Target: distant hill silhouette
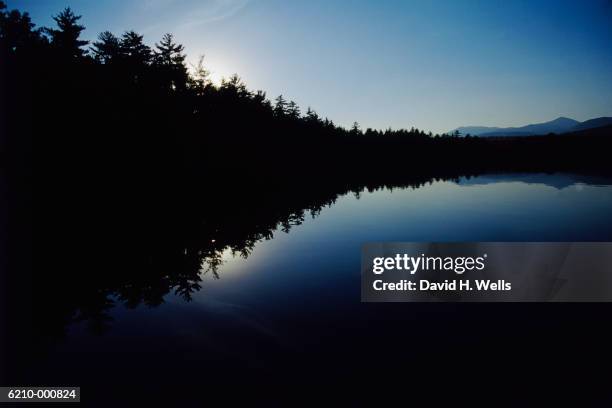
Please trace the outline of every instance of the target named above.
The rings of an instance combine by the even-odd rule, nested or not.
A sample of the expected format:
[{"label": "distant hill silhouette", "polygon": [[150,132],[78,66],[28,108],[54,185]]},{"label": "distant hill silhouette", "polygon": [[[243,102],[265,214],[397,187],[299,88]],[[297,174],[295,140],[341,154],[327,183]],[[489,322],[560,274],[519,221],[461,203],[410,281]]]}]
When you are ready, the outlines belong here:
[{"label": "distant hill silhouette", "polygon": [[458,128],[448,133],[454,134],[456,132],[463,136],[468,135],[486,137],[511,136],[528,136],[543,135],[551,133],[559,134],[597,128],[612,125],[612,117],[601,117],[588,120],[583,122],[579,122],[570,118],[560,117],[551,121],[538,124],[532,124],[520,127],[510,127],[506,128],[481,126],[466,126]]},{"label": "distant hill silhouette", "polygon": [[612,125],[612,117],[599,117],[601,118],[596,118],[585,121],[575,126],[572,130],[573,131],[585,130],[590,129],[606,126]]},{"label": "distant hill silhouette", "polygon": [[574,130],[574,128],[580,124],[578,121],[564,117],[560,117],[551,121],[537,124],[531,124],[520,127],[510,127],[506,128],[496,127],[469,126],[465,127],[460,127],[456,129],[461,135],[485,136],[522,136],[539,135],[551,133],[563,133]]}]

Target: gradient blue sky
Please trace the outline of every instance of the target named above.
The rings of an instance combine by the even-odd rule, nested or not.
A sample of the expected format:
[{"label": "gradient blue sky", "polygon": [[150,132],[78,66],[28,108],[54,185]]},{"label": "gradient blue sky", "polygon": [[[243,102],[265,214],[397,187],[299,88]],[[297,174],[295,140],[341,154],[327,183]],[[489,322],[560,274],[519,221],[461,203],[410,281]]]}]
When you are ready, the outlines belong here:
[{"label": "gradient blue sky", "polygon": [[317,0],[301,1],[265,0],[111,0],[105,1],[51,0],[7,0],[9,7],[29,11],[37,25],[52,25],[51,16],[68,4],[83,17],[86,39],[94,39],[99,32],[107,29],[119,34],[128,28],[144,33],[146,42],[153,44],[166,32],[172,32],[185,47],[191,62],[202,54],[215,79],[237,72],[251,89],[264,89],[271,98],[281,93],[305,107],[309,106],[338,123],[348,125],[356,120],[364,127],[416,127],[437,132],[444,132],[462,125],[512,126],[545,121],[564,115],[579,120],[612,115],[612,4],[609,0],[576,1],[548,0],[498,1],[494,0],[350,1]]}]

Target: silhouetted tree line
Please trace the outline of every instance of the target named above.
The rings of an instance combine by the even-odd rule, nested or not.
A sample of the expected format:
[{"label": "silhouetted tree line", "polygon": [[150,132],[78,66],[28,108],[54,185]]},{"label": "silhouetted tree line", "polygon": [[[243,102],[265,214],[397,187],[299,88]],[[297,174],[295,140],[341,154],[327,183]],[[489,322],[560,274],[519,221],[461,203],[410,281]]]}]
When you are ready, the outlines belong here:
[{"label": "silhouetted tree line", "polygon": [[[0,54],[2,82],[2,158],[15,183],[10,191],[15,210],[24,214],[31,206],[36,237],[33,241],[33,279],[40,300],[55,296],[62,300],[45,302],[48,314],[72,320],[75,310],[100,322],[112,296],[129,304],[159,304],[171,290],[188,298],[198,288],[203,267],[216,275],[222,252],[228,249],[246,256],[258,240],[270,238],[277,226],[286,231],[343,194],[388,186],[416,186],[435,179],[453,179],[462,175],[504,171],[572,171],[609,173],[610,128],[559,135],[517,138],[485,138],[436,135],[417,129],[362,130],[357,122],[349,130],[318,114],[310,107],[303,113],[297,104],[280,95],[272,103],[263,91],[250,91],[236,74],[216,85],[211,82],[202,59],[189,70],[183,48],[169,33],[151,47],[144,42],[143,36],[131,30],[119,35],[103,31],[92,44],[82,39],[81,17],[66,9],[54,17],[56,28],[36,28],[27,13],[8,9],[0,0]],[[15,251],[24,263],[28,253]]]},{"label": "silhouetted tree line", "polygon": [[[80,17],[67,8],[54,17],[56,28],[36,28],[27,13],[8,9],[0,2],[1,44],[6,98],[17,130],[28,131],[46,159],[53,157],[53,170],[61,168],[69,175],[80,172],[91,185],[93,175],[105,180],[132,178],[140,186],[152,181],[159,188],[162,181],[174,187],[177,180],[206,177],[213,179],[258,175],[278,178],[280,173],[289,180],[339,173],[370,173],[392,169],[428,172],[442,169],[486,171],[491,167],[546,167],[555,170],[602,166],[600,158],[589,140],[587,158],[574,152],[586,150],[581,146],[572,146],[571,155],[561,149],[562,143],[544,147],[541,140],[523,148],[529,141],[483,139],[453,135],[434,135],[415,128],[394,130],[362,130],[357,123],[347,130],[309,108],[302,114],[298,105],[280,95],[272,103],[263,91],[252,92],[236,74],[218,86],[210,82],[202,60],[189,73],[183,48],[169,33],[153,46],[146,45],[142,35],[130,30],[118,35],[105,31],[91,44],[80,38],[85,26],[80,24]],[[531,150],[546,148],[533,156]]]}]

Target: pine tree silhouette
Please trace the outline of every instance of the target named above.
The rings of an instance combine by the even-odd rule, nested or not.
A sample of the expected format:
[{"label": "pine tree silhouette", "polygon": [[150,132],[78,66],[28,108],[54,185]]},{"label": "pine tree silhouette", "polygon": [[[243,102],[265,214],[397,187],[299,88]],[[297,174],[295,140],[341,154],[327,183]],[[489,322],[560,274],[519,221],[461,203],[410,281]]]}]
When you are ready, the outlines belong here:
[{"label": "pine tree silhouette", "polygon": [[287,103],[282,94],[275,99],[274,114],[276,117],[281,118],[285,117],[287,114]]},{"label": "pine tree silhouette", "polygon": [[121,38],[120,45],[121,55],[131,66],[143,66],[148,64],[151,62],[152,54],[150,47],[145,44],[143,40],[143,36],[133,31],[126,31]]},{"label": "pine tree silhouette", "polygon": [[85,51],[82,47],[88,44],[88,41],[78,39],[85,27],[77,23],[82,17],[75,15],[69,7],[52,18],[57,24],[58,29],[49,28],[45,28],[44,31],[50,38],[51,45],[58,50],[60,54],[66,57],[73,58],[84,57]]},{"label": "pine tree silhouette", "polygon": [[95,59],[101,63],[107,64],[117,60],[121,55],[121,43],[118,37],[109,31],[105,31],[100,33],[97,41],[93,43],[92,52]]}]

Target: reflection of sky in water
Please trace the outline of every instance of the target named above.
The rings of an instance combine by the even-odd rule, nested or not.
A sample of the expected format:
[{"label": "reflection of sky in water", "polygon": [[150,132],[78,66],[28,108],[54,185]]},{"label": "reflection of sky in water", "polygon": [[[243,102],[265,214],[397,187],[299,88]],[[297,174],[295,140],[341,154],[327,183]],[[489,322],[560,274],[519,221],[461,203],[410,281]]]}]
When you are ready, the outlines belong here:
[{"label": "reflection of sky in water", "polygon": [[304,224],[295,227],[287,234],[280,231],[275,232],[273,240],[259,242],[248,259],[226,253],[224,265],[220,269],[221,280],[206,278],[203,291],[195,295],[198,299],[212,295],[248,297],[250,291],[260,297],[261,291],[285,289],[294,285],[302,292],[310,286],[315,287],[331,281],[357,288],[361,243],[376,241],[583,241],[612,240],[612,187],[572,184],[559,188],[544,184],[509,181],[477,183],[477,178],[467,185],[445,182],[436,182],[417,189],[397,189],[361,193],[359,200],[352,195],[341,197],[336,204],[323,210],[319,216],[313,219],[307,215]]},{"label": "reflection of sky in water", "polygon": [[[169,347],[215,347],[216,353],[249,353],[239,339],[256,339],[273,344],[289,344],[308,341],[309,335],[316,341],[320,329],[307,331],[313,325],[335,325],[340,318],[344,325],[358,325],[367,313],[375,311],[378,306],[360,304],[360,251],[362,243],[380,241],[612,241],[612,186],[567,183],[551,176],[538,176],[537,180],[472,179],[464,183],[436,182],[417,189],[396,189],[361,193],[359,200],[352,194],[339,198],[335,205],[324,209],[315,219],[307,215],[304,223],[284,233],[277,229],[272,240],[258,242],[248,259],[225,252],[224,263],[219,269],[220,279],[214,279],[210,273],[203,275],[202,289],[194,294],[193,301],[188,303],[175,295],[166,296],[164,305],[152,309],[142,305],[131,311],[120,305],[112,310],[112,329],[102,340],[87,334],[83,324],[74,324],[64,346],[76,351],[80,348],[142,350],[141,338],[146,337],[154,349]],[[399,311],[416,306],[394,306]]]}]

